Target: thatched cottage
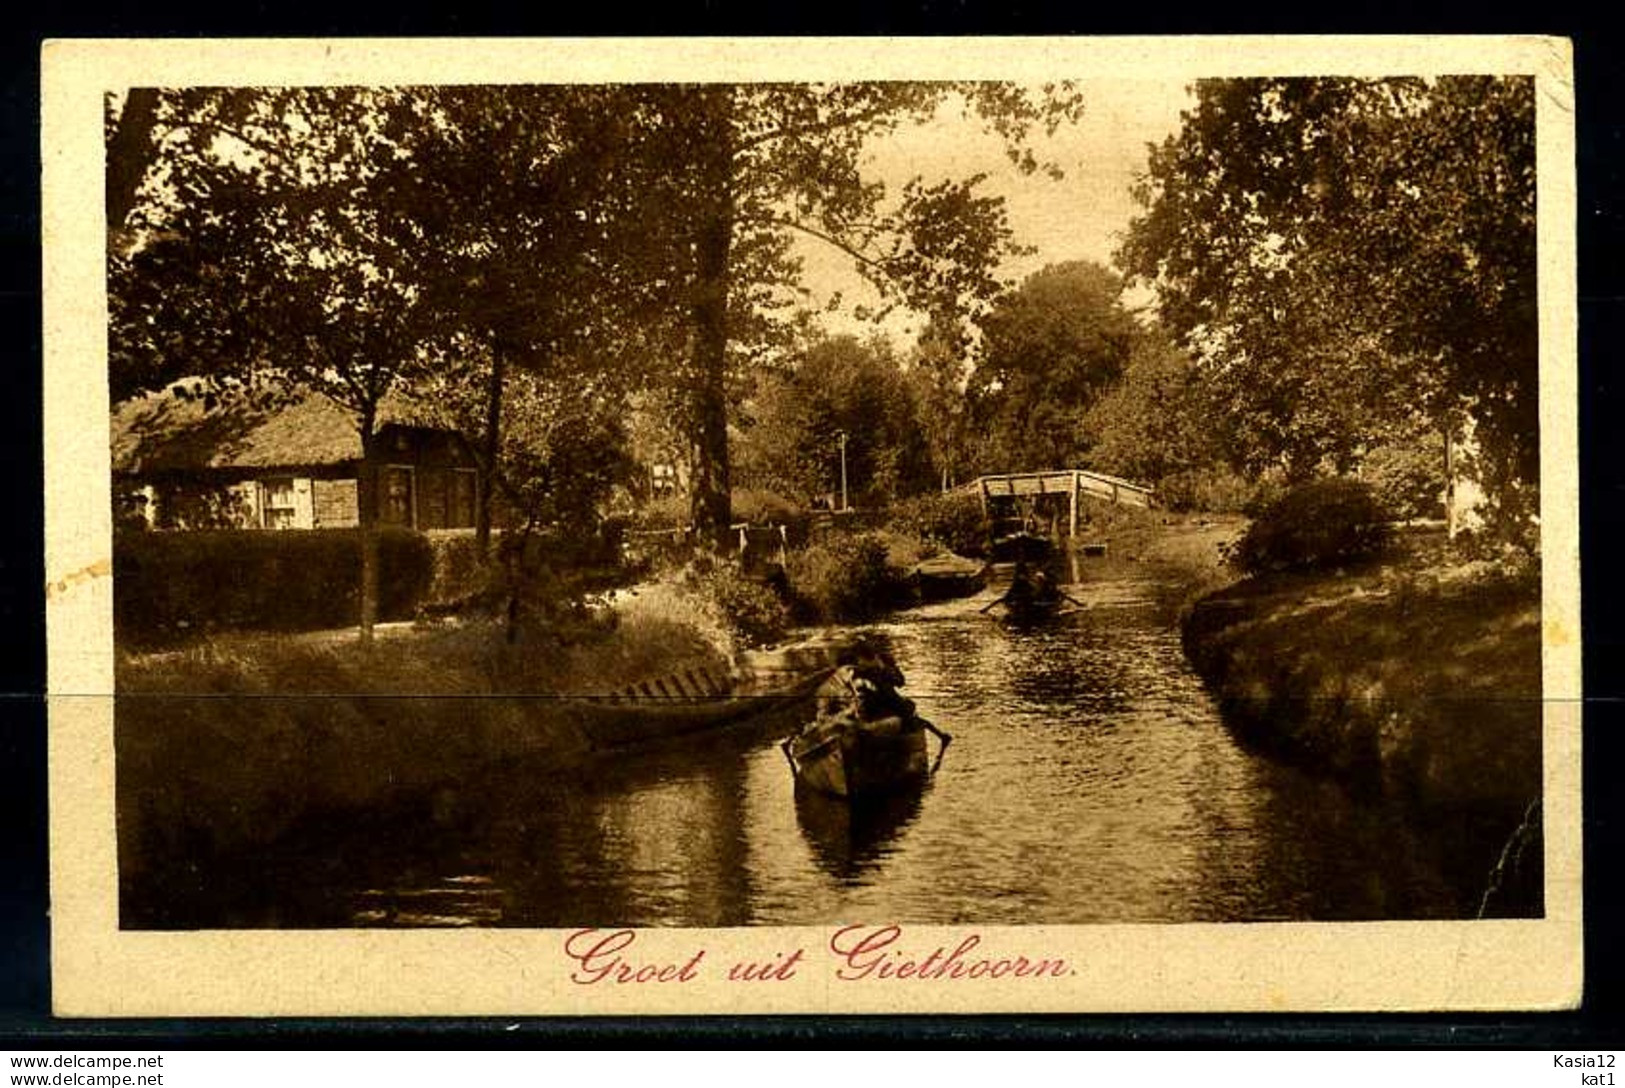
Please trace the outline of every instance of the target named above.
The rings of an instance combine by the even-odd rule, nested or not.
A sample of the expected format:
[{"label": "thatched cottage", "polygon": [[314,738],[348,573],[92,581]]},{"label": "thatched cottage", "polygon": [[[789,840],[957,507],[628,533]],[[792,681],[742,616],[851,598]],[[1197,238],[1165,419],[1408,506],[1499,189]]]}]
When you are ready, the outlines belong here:
[{"label": "thatched cottage", "polygon": [[[181,397],[168,390],[123,402],[112,411],[111,446],[115,501],[121,518],[157,529],[222,528],[302,529],[352,527],[358,524],[358,482],[362,463],[360,435],[354,414],[319,393],[298,394],[270,407],[237,397],[206,408],[202,399]],[[404,397],[390,397],[379,408],[379,519],[384,523],[419,529],[472,528],[484,491],[472,452],[458,433],[427,424],[423,414]]]}]

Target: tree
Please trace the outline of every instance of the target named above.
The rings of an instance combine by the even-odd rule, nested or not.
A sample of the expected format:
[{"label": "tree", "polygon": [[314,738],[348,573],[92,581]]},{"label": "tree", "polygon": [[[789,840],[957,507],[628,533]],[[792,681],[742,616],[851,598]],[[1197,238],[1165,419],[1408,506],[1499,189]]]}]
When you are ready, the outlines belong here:
[{"label": "tree", "polygon": [[[410,183],[410,150],[398,136],[410,101],[393,92],[335,88],[292,91],[208,91],[162,96],[156,107],[162,182],[125,222],[134,239],[128,251],[112,255],[110,367],[139,381],[167,373],[179,358],[208,383],[208,396],[272,381],[279,391],[307,388],[354,412],[361,448],[358,512],[362,545],[361,638],[369,643],[377,609],[377,423],[382,400],[422,366],[419,325],[421,238],[407,219],[392,212],[390,193]],[[222,123],[201,125],[188,119],[193,107]]]},{"label": "tree", "polygon": [[1094,402],[1085,417],[1085,426],[1096,442],[1088,455],[1091,468],[1153,484],[1178,473],[1207,468],[1221,459],[1221,446],[1211,426],[1211,410],[1190,358],[1172,344],[1157,328],[1143,330],[1134,337],[1121,379]]},{"label": "tree", "polygon": [[[653,317],[671,304],[658,287],[676,277],[658,266],[667,246],[648,239],[640,217],[667,190],[627,174],[655,157],[627,149],[641,134],[638,96],[610,87],[374,90],[164,91],[150,104],[134,93],[110,129],[110,183],[147,169],[143,201],[120,223],[130,242],[111,251],[112,369],[116,393],[161,386],[184,372],[204,375],[215,390],[266,378],[319,391],[356,413],[363,451],[360,506],[363,548],[362,637],[369,638],[376,594],[374,441],[379,407],[391,390],[432,381],[481,391],[481,412],[460,420],[489,481],[504,481],[502,425],[509,368],[565,377],[566,360],[627,367],[640,331],[665,328]],[[490,532],[490,494],[477,504],[481,545]]]},{"label": "tree", "polygon": [[1203,81],[1178,133],[1154,150],[1137,196],[1147,210],[1132,226],[1117,260],[1129,273],[1156,285],[1163,321],[1194,358],[1236,445],[1234,457],[1254,468],[1271,458],[1297,477],[1353,464],[1379,431],[1420,408],[1446,436],[1458,436],[1468,415],[1476,422],[1487,453],[1487,487],[1515,522],[1528,503],[1538,470],[1537,344],[1535,284],[1533,81],[1524,77],[1442,77],[1430,80],[1258,79]]},{"label": "tree", "polygon": [[893,199],[862,171],[865,142],[931,117],[951,100],[1005,139],[1013,165],[1029,173],[1040,165],[1022,143],[1035,125],[1052,130],[1081,113],[1081,102],[1068,86],[1048,86],[1035,92],[1007,83],[934,84],[892,83],[706,85],[676,89],[665,105],[669,140],[663,152],[688,191],[673,235],[690,258],[685,274],[691,330],[686,363],[674,375],[688,393],[694,520],[705,533],[718,535],[729,522],[730,464],[727,436],[730,378],[738,362],[775,347],[770,314],[783,307],[798,270],[788,248],[792,231],[814,237],[845,252],[887,296],[924,313],[982,306],[998,291],[997,265],[1012,248],[1001,200],[976,194],[980,176],[929,184],[916,177]]},{"label": "tree", "polygon": [[1133,320],[1120,303],[1121,281],[1102,266],[1082,261],[1052,265],[1028,277],[1017,290],[1001,299],[982,321],[982,340],[968,384],[974,418],[983,437],[979,459],[984,471],[1005,472],[1069,467],[1081,463],[1091,443],[1084,421],[1090,406],[1122,373],[1135,332]]},{"label": "tree", "polygon": [[802,499],[839,490],[842,434],[846,434],[845,459],[851,495],[861,504],[883,503],[930,487],[929,455],[917,420],[910,388],[888,343],[878,338],[865,343],[850,335],[816,340],[806,348],[792,373],[767,375],[749,406],[751,421],[739,450],[742,473],[751,482]]},{"label": "tree", "polygon": [[[485,390],[481,412],[461,418],[488,478],[503,480],[502,451],[517,452],[502,436],[506,377],[514,367],[603,391],[613,400],[637,382],[641,372],[679,337],[669,284],[677,278],[668,241],[650,234],[651,209],[672,198],[672,174],[652,171],[659,155],[642,145],[656,136],[650,99],[663,92],[613,86],[560,85],[535,87],[446,87],[421,90],[420,130],[412,135],[415,191],[400,207],[418,224],[427,246],[425,312],[431,313],[439,369]],[[475,532],[483,553],[489,536],[491,503],[484,503]]]}]

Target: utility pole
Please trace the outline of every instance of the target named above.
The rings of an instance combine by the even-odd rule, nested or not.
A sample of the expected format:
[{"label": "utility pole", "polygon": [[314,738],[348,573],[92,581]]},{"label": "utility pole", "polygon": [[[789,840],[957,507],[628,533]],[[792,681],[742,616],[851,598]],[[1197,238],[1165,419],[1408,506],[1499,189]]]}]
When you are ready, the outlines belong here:
[{"label": "utility pole", "polygon": [[841,508],[844,513],[849,510],[848,495],[847,466],[846,454],[848,437],[847,433],[843,430],[838,432],[838,440],[840,452],[841,478]]}]

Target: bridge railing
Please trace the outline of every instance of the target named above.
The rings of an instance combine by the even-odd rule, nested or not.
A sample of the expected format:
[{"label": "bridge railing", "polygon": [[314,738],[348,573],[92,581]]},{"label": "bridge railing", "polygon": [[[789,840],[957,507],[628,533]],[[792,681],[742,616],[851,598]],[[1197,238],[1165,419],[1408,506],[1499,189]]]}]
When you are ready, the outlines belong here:
[{"label": "bridge railing", "polygon": [[1081,495],[1122,505],[1150,508],[1154,502],[1154,494],[1151,488],[1117,477],[1080,469],[985,475],[965,484],[962,489],[980,496],[985,516],[991,501],[1001,498],[1051,496],[1066,497],[1068,504],[1068,534],[1077,534],[1080,518],[1079,506]]},{"label": "bridge railing", "polygon": [[979,493],[985,498],[1052,494],[1056,495],[1087,494],[1125,505],[1152,506],[1154,491],[1150,488],[1121,478],[1083,470],[1056,470],[1040,472],[983,475],[963,486],[964,490]]}]

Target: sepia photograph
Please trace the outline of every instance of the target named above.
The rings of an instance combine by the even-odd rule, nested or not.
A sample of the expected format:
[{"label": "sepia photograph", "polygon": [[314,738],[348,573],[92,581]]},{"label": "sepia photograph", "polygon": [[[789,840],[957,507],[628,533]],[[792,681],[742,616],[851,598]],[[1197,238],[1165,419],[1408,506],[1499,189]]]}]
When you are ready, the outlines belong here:
[{"label": "sepia photograph", "polygon": [[[234,72],[214,82],[175,66],[76,78],[75,119],[101,114],[81,236],[100,243],[82,315],[103,352],[74,394],[107,414],[57,415],[50,459],[96,480],[72,500],[84,562],[53,565],[53,607],[84,594],[101,631],[52,625],[52,668],[71,657],[103,690],[51,689],[95,721],[95,795],[100,940],[342,940],[380,931],[547,931],[544,975],[584,998],[614,984],[834,980],[1060,986],[1032,1007],[1070,1007],[1076,933],[1338,934],[1338,923],[1452,924],[1423,933],[1548,934],[1547,921],[1578,941],[1578,719],[1548,714],[1578,689],[1571,398],[1549,403],[1553,367],[1572,370],[1572,312],[1552,308],[1551,235],[1536,203],[1574,180],[1536,173],[1550,89],[1532,66],[1040,64],[998,79],[870,70],[861,51],[814,79],[756,49],[754,74],[450,78],[406,67],[365,80]],[[1577,949],[1542,937],[1553,994],[1576,998]],[[747,960],[681,940],[698,931],[744,933]],[[1572,237],[1557,237],[1556,291],[1571,283]]]}]

